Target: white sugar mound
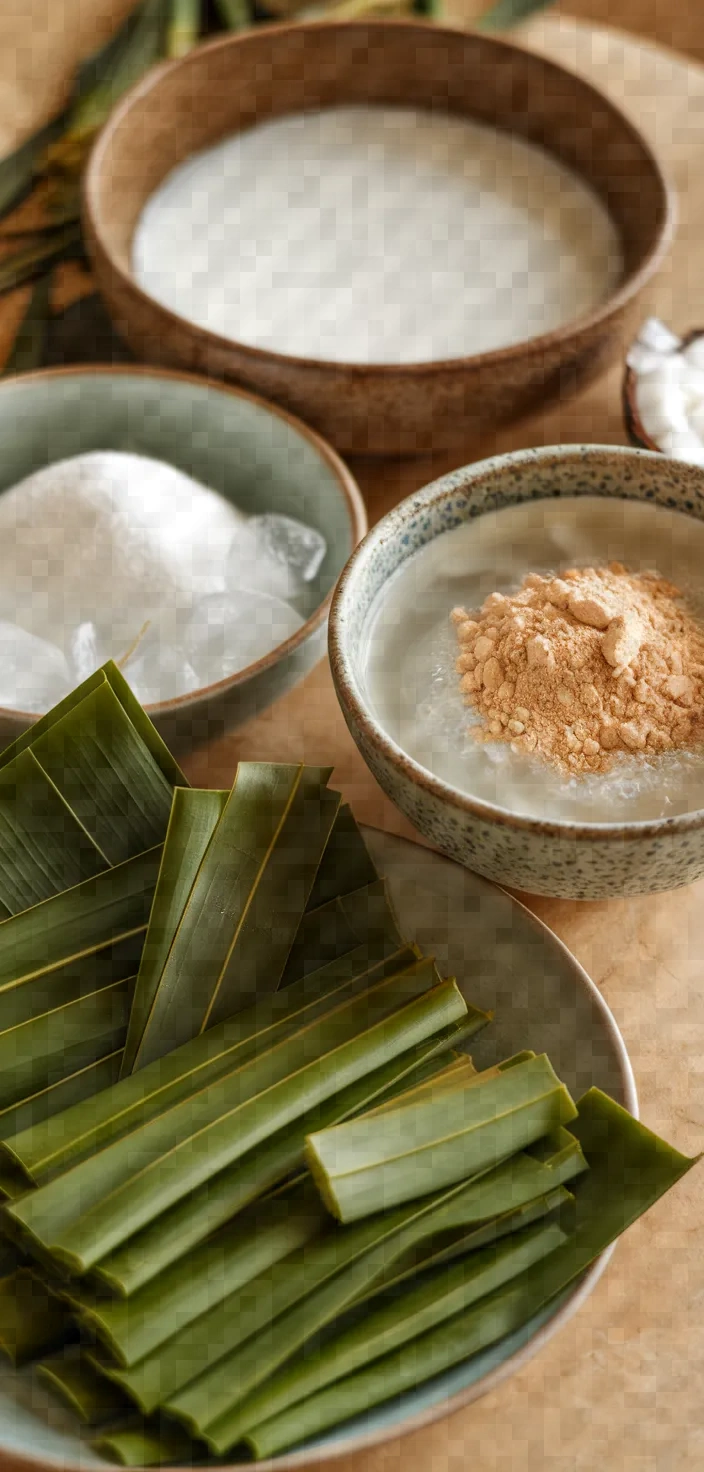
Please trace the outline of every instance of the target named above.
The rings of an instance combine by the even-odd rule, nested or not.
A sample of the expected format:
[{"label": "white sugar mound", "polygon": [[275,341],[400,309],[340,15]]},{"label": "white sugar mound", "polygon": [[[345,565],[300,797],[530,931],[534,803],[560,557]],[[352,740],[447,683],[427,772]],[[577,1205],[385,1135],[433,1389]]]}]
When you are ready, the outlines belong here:
[{"label": "white sugar mound", "polygon": [[119,661],[138,698],[147,706],[179,696],[238,672],[293,635],[305,621],[300,604],[310,605],[310,588],[326,553],[326,542],[317,530],[275,512],[248,517],[216,492],[166,463],[130,453],[108,451],[86,454],[49,465],[0,496],[0,704],[36,713],[47,709],[110,657]]},{"label": "white sugar mound", "polygon": [[247,518],[221,496],[169,465],[138,455],[110,451],[83,455],[48,465],[0,497],[0,597],[5,615],[38,637],[49,639],[67,649],[73,629],[88,620],[111,633],[113,641],[134,639],[136,613],[143,621],[164,610],[188,606],[199,596],[211,594],[222,588],[226,559],[234,536]]}]

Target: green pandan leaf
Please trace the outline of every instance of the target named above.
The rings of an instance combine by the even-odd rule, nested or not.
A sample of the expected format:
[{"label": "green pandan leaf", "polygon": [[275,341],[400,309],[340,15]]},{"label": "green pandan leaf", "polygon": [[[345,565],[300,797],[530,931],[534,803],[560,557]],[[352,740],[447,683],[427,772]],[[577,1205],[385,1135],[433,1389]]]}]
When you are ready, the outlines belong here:
[{"label": "green pandan leaf", "polygon": [[247,1432],[247,1442],[256,1457],[269,1457],[431,1378],[520,1328],[575,1279],[621,1233],[695,1164],[658,1138],[597,1089],[590,1090],[579,1102],[579,1115],[572,1127],[590,1165],[576,1188],[575,1227],[570,1239],[547,1257],[483,1299],[369,1365],[319,1391]]},{"label": "green pandan leaf", "polygon": [[143,1127],[135,1136],[125,1138],[7,1208],[8,1223],[32,1249],[47,1253],[70,1272],[84,1273],[133,1234],[219,1172],[327,1098],[466,1015],[467,1008],[454,981],[439,984],[407,1001],[414,980],[403,977],[384,980],[361,998],[351,1000],[260,1057]]},{"label": "green pandan leaf", "polygon": [[415,1101],[376,1114],[372,1129],[364,1116],[308,1138],[305,1158],[328,1209],[341,1221],[349,1222],[485,1170],[574,1118],[577,1109],[544,1054],[506,1069],[490,1070],[488,1074],[470,1077],[463,1088],[427,1093]]},{"label": "green pandan leaf", "polygon": [[265,763],[240,763],[231,793],[204,852],[177,925],[173,932],[136,1056],[136,1067],[141,1067],[226,1018],[266,991],[276,991],[290,953],[341,799],[326,787],[331,770]]},{"label": "green pandan leaf", "polygon": [[172,808],[164,846],[164,852],[136,986],[122,1068],[123,1075],[128,1075],[139,1066],[140,1049],[151,1015],[164,966],[205,853],[225,807],[229,795],[225,792],[176,788],[173,794]]}]

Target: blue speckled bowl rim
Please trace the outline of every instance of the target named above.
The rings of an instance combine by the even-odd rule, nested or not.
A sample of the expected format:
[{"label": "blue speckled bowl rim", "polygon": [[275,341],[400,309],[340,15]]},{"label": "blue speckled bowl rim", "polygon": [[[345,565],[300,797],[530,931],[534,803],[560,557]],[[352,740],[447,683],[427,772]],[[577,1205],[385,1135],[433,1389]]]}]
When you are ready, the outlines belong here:
[{"label": "blue speckled bowl rim", "polygon": [[[183,383],[200,392],[211,392],[227,398],[252,404],[274,418],[281,420],[310,445],[333,475],[347,511],[351,540],[356,547],[369,528],[366,507],[359,487],[351,471],[327,440],[303,421],[280,406],[234,384],[184,370],[141,364],[75,364],[14,375],[0,383],[0,397],[32,383],[47,383],[82,377],[127,379],[136,378]],[[168,700],[148,705],[147,709],[151,719],[156,720],[185,711],[205,700],[215,699],[247,683],[274,666],[305,643],[324,623],[329,614],[334,591],[334,584],[323,600],[298,630],[262,657],[222,680]],[[40,716],[16,708],[0,707],[0,717],[10,721],[34,723]]]},{"label": "blue speckled bowl rim", "polygon": [[[297,1451],[257,1462],[231,1463],[224,1461],[203,1464],[204,1468],[215,1466],[226,1472],[300,1472],[306,1468],[358,1454],[421,1429],[460,1411],[496,1388],[531,1360],[576,1314],[594,1290],[618,1246],[618,1241],[607,1248],[574,1284],[557,1297],[558,1309],[543,1321],[548,1305],[525,1326],[524,1330],[537,1321],[536,1330],[497,1367],[479,1380],[393,1424],[347,1435],[342,1432],[336,1440],[307,1445]],[[619,1064],[622,1079],[623,1105],[634,1118],[639,1119],[639,1104],[635,1078],[626,1045],[615,1018],[600,990],[563,940],[524,904],[508,891],[481,876],[474,875],[476,881],[506,895],[525,920],[559,950],[574,974],[575,986],[584,989],[601,1015]],[[39,1457],[4,1452],[0,1445],[0,1472],[86,1472],[86,1463],[50,1456]],[[183,1467],[169,1467],[161,1472],[184,1472]],[[395,838],[397,843],[412,845],[414,840]],[[455,862],[437,854],[442,863]],[[96,1462],[90,1461],[91,1472],[95,1472]]]},{"label": "blue speckled bowl rim", "polygon": [[[403,539],[409,524],[420,514],[457,499],[457,509],[465,510],[475,482],[493,477],[499,487],[506,471],[563,462],[603,462],[604,471],[639,462],[656,464],[664,478],[674,470],[680,480],[691,481],[691,496],[685,509],[678,507],[671,496],[653,494],[651,502],[704,521],[704,468],[668,459],[662,455],[623,446],[579,444],[539,447],[500,454],[458,469],[428,484],[398,504],[374,526],[352,554],[338,582],[331,607],[328,640],[330,663],[338,700],[351,729],[361,731],[365,739],[403,777],[449,807],[492,824],[553,837],[598,841],[634,842],[696,831],[704,826],[704,809],[668,818],[608,823],[582,823],[526,817],[460,791],[411,758],[387,733],[371,712],[366,697],[355,672],[355,657],[347,638],[347,622],[358,595],[358,583],[371,556],[389,537]],[[498,505],[534,500],[559,498],[559,493],[535,488],[529,496],[512,494]],[[592,486],[583,493],[569,491],[564,499],[581,494],[608,496],[613,499],[642,500],[641,496],[629,494],[627,486],[619,497]],[[475,514],[498,509],[491,502]],[[409,545],[408,558],[416,550]]]}]

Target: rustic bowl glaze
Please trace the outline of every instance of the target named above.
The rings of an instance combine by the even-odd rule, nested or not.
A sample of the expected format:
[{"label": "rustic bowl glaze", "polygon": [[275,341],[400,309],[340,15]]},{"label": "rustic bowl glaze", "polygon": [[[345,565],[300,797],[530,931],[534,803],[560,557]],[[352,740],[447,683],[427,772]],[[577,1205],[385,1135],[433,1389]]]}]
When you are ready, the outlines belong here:
[{"label": "rustic bowl glaze", "polygon": [[[42,371],[4,380],[0,385],[0,438],[3,446],[0,493],[56,460],[99,450],[121,450],[161,459],[215,489],[249,513],[273,510],[309,521],[327,538],[327,554],[311,587],[307,621],[295,634],[262,658],[224,680],[181,697],[148,707],[150,716],[172,749],[181,753],[215,738],[261,711],[299,681],[324,654],[327,619],[333,586],[348,557],[366,530],[366,512],[356,483],[335,453],[318,436],[283,411],[241,391],[186,374],[136,367],[88,367]],[[14,709],[0,707],[0,748],[10,743],[38,718]]]},{"label": "rustic bowl glaze", "polygon": [[[141,357],[232,379],[283,404],[348,452],[413,454],[466,444],[468,435],[519,415],[552,398],[569,394],[621,357],[642,313],[638,300],[670,241],[673,205],[656,159],[635,127],[594,87],[553,62],[492,37],[408,20],[366,20],[272,26],[216,41],[148,74],[115,110],[97,142],[86,176],[84,202],[85,235],[94,271],[118,330]],[[289,113],[341,104],[377,102],[440,109],[508,130],[554,154],[593,187],[611,213],[621,237],[624,256],[623,280],[601,307],[558,330],[500,350],[451,360],[405,365],[356,365],[293,357],[244,345],[194,326],[157,303],[138,286],[131,271],[131,243],[144,204],[168,173],[189,155],[254,124]]]},{"label": "rustic bowl glaze", "polygon": [[639,450],[593,446],[563,446],[513,452],[457,470],[412,495],[378,523],[351,557],[336,590],[330,617],[329,650],[336,691],[347,723],[365,761],[383,789],[420,832],[442,852],[493,880],[530,892],[574,899],[603,899],[666,890],[694,881],[704,875],[704,810],[659,820],[607,824],[535,819],[520,816],[456,790],[413,760],[388,736],[370,710],[364,683],[364,631],[371,606],[394,572],[414,551],[448,530],[487,512],[528,500],[585,495],[647,500],[704,521],[704,469]]}]

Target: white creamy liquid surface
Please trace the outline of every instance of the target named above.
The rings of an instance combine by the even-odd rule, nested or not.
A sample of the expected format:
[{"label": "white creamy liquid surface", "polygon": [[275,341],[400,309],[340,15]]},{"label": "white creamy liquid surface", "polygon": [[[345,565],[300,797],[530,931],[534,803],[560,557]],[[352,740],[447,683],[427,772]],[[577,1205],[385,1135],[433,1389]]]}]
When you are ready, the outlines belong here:
[{"label": "white creamy liquid surface", "polygon": [[366,693],[374,716],[392,739],[424,768],[464,792],[521,815],[588,822],[615,822],[654,819],[704,808],[704,748],[650,757],[619,756],[609,773],[567,777],[534,756],[514,753],[506,742],[477,743],[467,729],[479,719],[474,707],[465,707],[455,666],[459,646],[448,616],[457,604],[476,610],[491,591],[514,592],[529,571],[554,574],[573,566],[598,566],[617,559],[633,571],[658,570],[685,593],[689,610],[704,621],[704,523],[651,504],[594,497],[534,501],[487,514],[442,535],[413,555],[395,574],[372,609],[365,632]]},{"label": "white creamy liquid surface", "polygon": [[406,363],[451,358],[500,348],[558,327],[603,302],[621,275],[622,259],[616,228],[595,193],[549,154],[512,136],[452,115],[388,106],[348,106],[284,117],[234,136],[178,166],[146,204],[135,234],[132,263],[137,281],[153,297],[179,315],[222,336],[286,354],[359,363]]}]

